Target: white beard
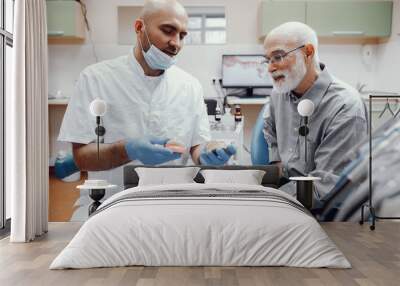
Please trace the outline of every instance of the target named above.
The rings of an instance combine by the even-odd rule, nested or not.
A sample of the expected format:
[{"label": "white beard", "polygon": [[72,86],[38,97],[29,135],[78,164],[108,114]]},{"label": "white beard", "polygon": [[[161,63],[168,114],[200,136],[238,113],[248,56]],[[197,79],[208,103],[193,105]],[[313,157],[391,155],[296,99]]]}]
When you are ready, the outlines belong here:
[{"label": "white beard", "polygon": [[293,66],[291,71],[287,70],[283,71],[278,71],[271,74],[272,77],[283,75],[285,77],[278,82],[273,79],[273,90],[278,93],[288,93],[296,88],[305,77],[307,71],[305,63],[303,58],[300,53],[296,53],[296,64]]}]

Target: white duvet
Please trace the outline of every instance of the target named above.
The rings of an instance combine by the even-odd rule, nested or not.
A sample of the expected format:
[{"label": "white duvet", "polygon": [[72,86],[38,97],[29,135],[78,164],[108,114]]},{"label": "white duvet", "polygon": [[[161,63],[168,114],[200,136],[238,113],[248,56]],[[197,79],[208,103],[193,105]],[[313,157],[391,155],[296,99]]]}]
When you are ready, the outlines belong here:
[{"label": "white duvet", "polygon": [[[51,264],[49,269],[105,267],[136,265],[157,266],[279,266],[351,268],[350,264],[341,252],[330,239],[315,219],[292,203],[298,203],[295,199],[278,190],[261,186],[230,184],[192,184],[138,187],[123,191],[107,199],[100,207],[98,213],[89,218],[72,240]],[[146,198],[118,201],[123,197],[157,191],[162,192],[170,190],[206,192],[210,190],[219,192],[228,191],[262,191],[284,199],[268,199],[250,197],[198,197]],[[284,203],[285,199],[293,204]]]}]

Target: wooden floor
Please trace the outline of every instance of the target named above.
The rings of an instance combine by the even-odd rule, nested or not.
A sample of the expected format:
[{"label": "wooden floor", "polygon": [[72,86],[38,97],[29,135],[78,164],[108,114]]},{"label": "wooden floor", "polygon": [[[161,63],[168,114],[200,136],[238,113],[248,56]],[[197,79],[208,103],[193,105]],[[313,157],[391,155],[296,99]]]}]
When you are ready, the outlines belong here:
[{"label": "wooden floor", "polygon": [[49,233],[36,241],[28,244],[10,244],[7,238],[0,241],[0,286],[35,285],[66,285],[70,286],[81,285],[165,285],[169,286],[188,285],[257,285],[356,285],[380,285],[385,286],[400,285],[400,222],[378,222],[376,231],[370,231],[367,225],[362,226],[352,223],[324,223],[323,227],[332,239],[344,253],[354,267],[348,270],[332,269],[312,269],[281,267],[131,267],[76,270],[48,270],[49,264],[68,242],[80,227],[80,223],[50,223]]}]

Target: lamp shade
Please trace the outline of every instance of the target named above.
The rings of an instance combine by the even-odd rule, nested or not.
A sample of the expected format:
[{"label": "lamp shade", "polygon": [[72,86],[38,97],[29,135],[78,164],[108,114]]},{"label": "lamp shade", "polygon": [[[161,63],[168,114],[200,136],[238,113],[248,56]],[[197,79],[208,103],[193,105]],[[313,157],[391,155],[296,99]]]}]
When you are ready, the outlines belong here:
[{"label": "lamp shade", "polygon": [[97,98],[91,102],[89,107],[90,111],[90,113],[94,116],[104,116],[107,110],[107,105],[105,101]]},{"label": "lamp shade", "polygon": [[314,111],[314,104],[311,100],[307,99],[303,99],[305,100],[301,100],[298,105],[297,108],[299,114],[304,117],[308,117],[312,115]]}]

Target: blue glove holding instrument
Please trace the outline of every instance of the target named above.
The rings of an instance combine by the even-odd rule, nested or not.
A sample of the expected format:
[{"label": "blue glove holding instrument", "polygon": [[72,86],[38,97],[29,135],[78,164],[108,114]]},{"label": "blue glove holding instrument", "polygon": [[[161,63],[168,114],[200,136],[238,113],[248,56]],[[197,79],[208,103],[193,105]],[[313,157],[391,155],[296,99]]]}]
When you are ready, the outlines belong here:
[{"label": "blue glove holding instrument", "polygon": [[128,156],[130,160],[138,160],[147,165],[155,165],[160,164],[180,158],[181,154],[173,152],[163,146],[168,142],[168,139],[149,139],[140,139],[130,139],[126,140],[124,147]]},{"label": "blue glove holding instrument", "polygon": [[60,179],[63,179],[79,171],[79,169],[76,164],[75,165],[74,159],[72,154],[68,154],[62,151],[60,151],[56,159],[54,167],[55,171],[55,176]]},{"label": "blue glove holding instrument", "polygon": [[203,148],[203,150],[200,154],[200,161],[201,165],[224,165],[230,158],[230,157],[236,153],[236,148],[231,144],[224,148],[217,148],[207,152],[206,148]]}]

